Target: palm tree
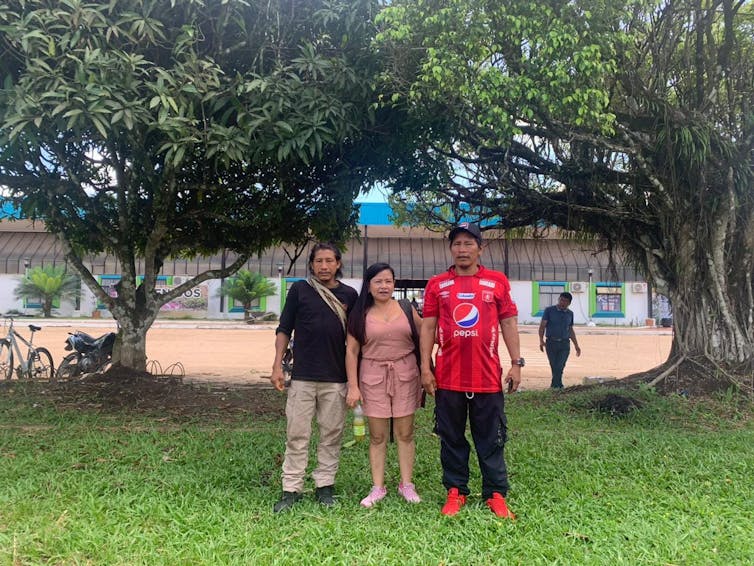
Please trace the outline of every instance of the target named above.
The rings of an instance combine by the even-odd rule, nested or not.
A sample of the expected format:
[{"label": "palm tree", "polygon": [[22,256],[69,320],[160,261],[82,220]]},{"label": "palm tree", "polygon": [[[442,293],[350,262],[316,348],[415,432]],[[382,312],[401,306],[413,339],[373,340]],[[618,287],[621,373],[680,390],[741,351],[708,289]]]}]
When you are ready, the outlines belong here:
[{"label": "palm tree", "polygon": [[224,295],[242,304],[244,309],[244,320],[250,319],[250,311],[252,302],[260,298],[276,294],[277,288],[275,284],[259,273],[253,272],[246,270],[239,270],[234,277],[224,281],[219,291],[219,295]]},{"label": "palm tree", "polygon": [[81,285],[80,280],[77,276],[68,273],[65,267],[43,266],[33,268],[27,271],[21,282],[15,289],[14,294],[17,299],[32,300],[41,299],[43,316],[49,318],[53,307],[53,302],[58,299],[79,297]]}]

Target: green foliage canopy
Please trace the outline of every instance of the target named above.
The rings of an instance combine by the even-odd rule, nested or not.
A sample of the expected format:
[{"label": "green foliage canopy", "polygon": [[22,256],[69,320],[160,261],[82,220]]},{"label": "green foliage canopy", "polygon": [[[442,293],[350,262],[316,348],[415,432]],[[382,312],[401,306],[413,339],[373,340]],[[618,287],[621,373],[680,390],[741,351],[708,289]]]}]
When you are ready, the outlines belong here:
[{"label": "green foliage canopy", "polygon": [[716,0],[701,3],[694,0],[535,2],[465,0],[449,3],[432,0],[397,0],[381,14],[380,44],[390,59],[385,101],[405,109],[411,117],[405,129],[415,151],[392,158],[394,184],[410,211],[436,227],[468,212],[501,228],[543,225],[599,235],[611,246],[620,246],[653,284],[673,301],[676,335],[673,353],[683,357],[698,356],[728,365],[751,364],[754,347],[754,288],[751,277],[754,268],[754,105],[754,42],[751,1]]},{"label": "green foliage canopy", "polygon": [[[318,238],[345,241],[355,228],[356,216],[352,201],[367,181],[357,157],[363,154],[361,131],[373,122],[373,89],[376,61],[370,49],[376,3],[370,0],[232,0],[206,2],[199,0],[114,0],[99,3],[75,0],[10,0],[0,4],[0,183],[3,199],[12,202],[28,218],[44,220],[48,230],[60,237],[68,262],[120,322],[123,332],[144,335],[160,306],[201,281],[230,275],[252,254],[275,244]],[[161,295],[155,291],[155,280],[166,258],[212,253],[225,248],[232,260],[226,269],[203,272],[192,281]],[[109,297],[98,285],[81,258],[87,253],[113,253],[123,276],[118,298]],[[136,339],[124,341],[124,348],[141,341]]]},{"label": "green foliage canopy", "polygon": [[0,9],[0,74],[4,85],[0,95],[0,179],[27,217],[43,218],[52,231],[64,235],[77,250],[123,252],[128,246],[141,255],[152,251],[158,258],[227,248],[242,253],[300,236],[290,228],[301,230],[336,198],[345,184],[331,185],[332,177],[346,173],[338,163],[346,146],[368,122],[369,60],[365,51],[370,3],[297,2],[295,8],[287,3],[118,0],[103,4],[36,1],[6,2]]},{"label": "green foliage canopy", "polygon": [[620,25],[627,8],[619,4],[604,5],[587,1],[560,3],[469,0],[451,3],[423,0],[392,3],[377,19],[383,27],[378,39],[392,63],[383,77],[386,91],[391,91],[390,104],[406,109],[409,115],[403,135],[412,138],[415,150],[396,154],[392,159],[395,188],[413,193],[400,195],[430,223],[440,226],[470,211],[508,226],[528,225],[542,218],[528,206],[513,206],[524,188],[562,186],[549,180],[569,142],[586,135],[611,137],[615,132],[616,118],[609,99],[621,53],[629,39]]}]

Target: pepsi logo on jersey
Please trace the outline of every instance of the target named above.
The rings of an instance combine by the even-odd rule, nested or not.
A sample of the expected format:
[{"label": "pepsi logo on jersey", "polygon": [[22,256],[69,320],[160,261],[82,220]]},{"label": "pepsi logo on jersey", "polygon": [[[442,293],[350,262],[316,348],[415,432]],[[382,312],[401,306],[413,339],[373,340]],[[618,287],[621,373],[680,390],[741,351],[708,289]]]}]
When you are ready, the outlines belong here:
[{"label": "pepsi logo on jersey", "polygon": [[470,303],[461,303],[454,308],[453,313],[453,318],[456,324],[460,329],[453,330],[453,337],[471,337],[479,335],[478,330],[471,330],[479,322],[480,314],[476,306]]}]

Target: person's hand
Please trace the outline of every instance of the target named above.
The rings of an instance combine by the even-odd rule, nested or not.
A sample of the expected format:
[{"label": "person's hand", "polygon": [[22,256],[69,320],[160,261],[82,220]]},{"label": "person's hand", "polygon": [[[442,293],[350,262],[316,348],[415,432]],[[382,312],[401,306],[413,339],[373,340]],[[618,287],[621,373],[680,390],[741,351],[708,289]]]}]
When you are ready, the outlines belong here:
[{"label": "person's hand", "polygon": [[581,354],[581,350],[579,346],[575,346],[575,349],[577,357],[580,357]]},{"label": "person's hand", "polygon": [[436,388],[436,381],[434,373],[428,368],[423,368],[421,374],[421,380],[422,386],[427,394],[434,396]]},{"label": "person's hand", "polygon": [[353,386],[349,385],[346,400],[347,406],[350,408],[355,408],[358,403],[362,401],[362,397],[359,390],[358,386]]},{"label": "person's hand", "polygon": [[270,380],[273,386],[279,391],[284,391],[285,387],[284,388],[285,381],[284,374],[281,366],[273,367],[272,371],[272,375],[270,376]]},{"label": "person's hand", "polygon": [[545,346],[545,342],[542,340],[540,340],[540,343],[539,348],[541,352],[544,352]]},{"label": "person's hand", "polygon": [[504,382],[506,384],[508,392],[516,392],[518,389],[521,382],[521,367],[518,365],[513,365],[508,372]]}]

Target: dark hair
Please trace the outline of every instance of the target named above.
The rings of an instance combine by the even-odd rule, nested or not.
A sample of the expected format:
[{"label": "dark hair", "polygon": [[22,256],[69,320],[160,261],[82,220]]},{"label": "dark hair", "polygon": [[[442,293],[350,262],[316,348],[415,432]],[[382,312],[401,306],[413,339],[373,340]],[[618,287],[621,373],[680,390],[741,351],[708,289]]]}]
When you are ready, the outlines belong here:
[{"label": "dark hair", "polygon": [[[341,253],[338,247],[331,243],[320,242],[314,245],[309,255],[308,266],[309,272],[314,276],[314,272],[312,266],[316,253],[322,250],[329,250],[334,252],[337,261],[341,263]],[[335,275],[336,280],[342,278],[342,269],[339,267]]]},{"label": "dark hair", "polygon": [[395,273],[392,267],[386,263],[378,262],[368,267],[364,274],[362,286],[357,300],[350,314],[348,322],[348,332],[357,339],[360,344],[364,344],[366,337],[366,314],[375,302],[369,290],[371,280],[382,271],[389,270],[395,280]]},{"label": "dark hair", "polygon": [[567,292],[564,292],[560,294],[560,297],[566,298],[571,303],[573,298],[571,293]]}]

